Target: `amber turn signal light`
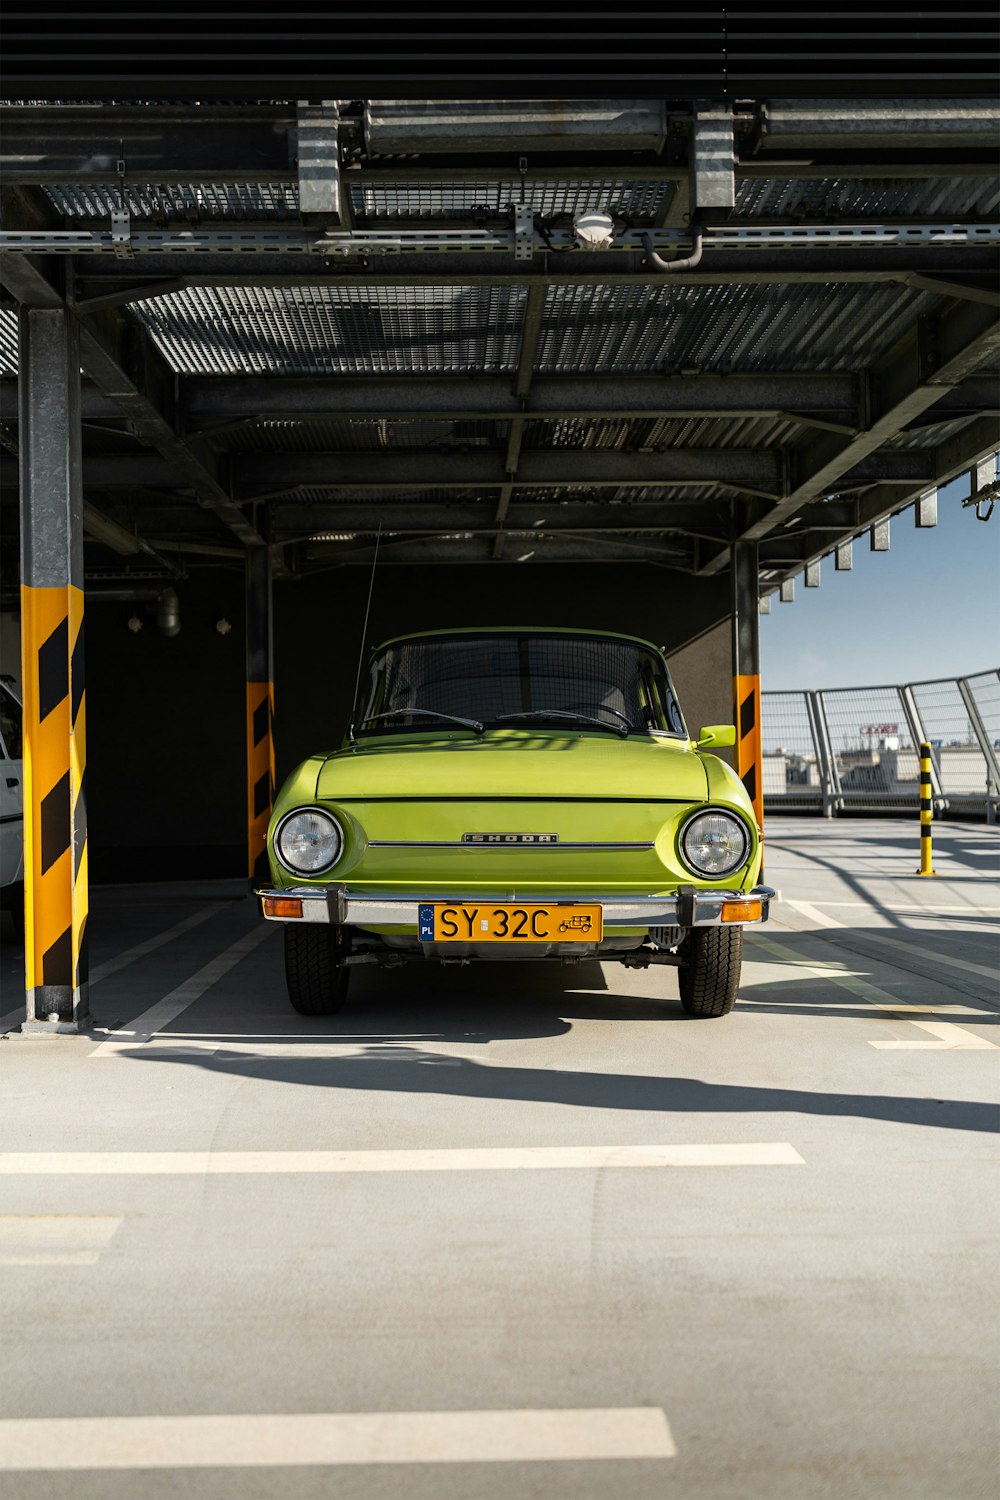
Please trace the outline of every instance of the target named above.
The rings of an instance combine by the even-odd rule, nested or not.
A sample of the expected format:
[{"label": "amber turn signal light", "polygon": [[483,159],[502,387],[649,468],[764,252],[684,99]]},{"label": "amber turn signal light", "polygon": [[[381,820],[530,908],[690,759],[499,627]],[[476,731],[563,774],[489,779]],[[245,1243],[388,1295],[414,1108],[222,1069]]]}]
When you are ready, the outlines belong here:
[{"label": "amber turn signal light", "polygon": [[303,906],[301,898],[270,896],[265,896],[263,900],[263,908],[265,917],[292,918],[301,918],[303,914]]},{"label": "amber turn signal light", "polygon": [[757,900],[747,900],[745,901],[725,901],[722,906],[721,919],[723,923],[732,922],[741,922],[759,920],[761,916],[761,902]]}]

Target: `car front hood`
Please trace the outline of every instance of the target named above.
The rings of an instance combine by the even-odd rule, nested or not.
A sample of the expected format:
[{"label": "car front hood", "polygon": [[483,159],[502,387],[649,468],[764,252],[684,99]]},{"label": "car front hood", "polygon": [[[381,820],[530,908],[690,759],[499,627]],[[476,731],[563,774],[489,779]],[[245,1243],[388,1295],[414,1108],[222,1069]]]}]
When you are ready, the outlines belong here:
[{"label": "car front hood", "polygon": [[317,774],[316,797],[323,801],[339,802],[391,798],[478,798],[631,800],[701,802],[708,796],[708,780],[702,760],[686,740],[640,736],[626,739],[601,732],[496,730],[479,737],[463,735],[398,735],[360,742],[325,759]]}]

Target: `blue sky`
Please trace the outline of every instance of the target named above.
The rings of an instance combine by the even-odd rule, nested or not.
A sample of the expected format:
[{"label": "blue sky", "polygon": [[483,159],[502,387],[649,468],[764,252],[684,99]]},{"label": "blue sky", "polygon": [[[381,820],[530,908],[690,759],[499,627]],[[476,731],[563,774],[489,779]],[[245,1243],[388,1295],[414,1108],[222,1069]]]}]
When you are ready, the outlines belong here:
[{"label": "blue sky", "polygon": [[806,590],[802,576],[796,577],[794,602],[784,604],[772,595],[771,614],[760,617],[762,687],[772,690],[908,682],[946,676],[975,674],[1000,663],[1000,503],[988,523],[977,521],[973,508],[962,508],[961,500],[970,494],[967,476],[939,491],[937,527],[918,531],[911,508],[892,520],[890,552],[870,553],[867,533],[854,542],[852,572],[835,573],[832,556],[822,562],[821,588]]}]

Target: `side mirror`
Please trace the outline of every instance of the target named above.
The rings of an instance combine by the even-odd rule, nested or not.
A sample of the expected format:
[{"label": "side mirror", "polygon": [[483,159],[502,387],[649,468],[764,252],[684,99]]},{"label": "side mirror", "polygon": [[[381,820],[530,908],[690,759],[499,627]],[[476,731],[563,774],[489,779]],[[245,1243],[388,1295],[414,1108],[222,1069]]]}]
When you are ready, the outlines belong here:
[{"label": "side mirror", "polygon": [[736,742],[736,730],[734,725],[709,725],[701,728],[696,744],[698,750],[726,748],[734,746]]}]

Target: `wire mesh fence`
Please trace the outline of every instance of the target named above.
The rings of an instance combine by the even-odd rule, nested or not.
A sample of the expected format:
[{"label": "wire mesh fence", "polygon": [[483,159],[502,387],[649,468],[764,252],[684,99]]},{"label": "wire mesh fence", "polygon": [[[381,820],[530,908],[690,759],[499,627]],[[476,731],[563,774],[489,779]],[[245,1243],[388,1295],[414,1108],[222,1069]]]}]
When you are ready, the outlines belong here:
[{"label": "wire mesh fence", "polygon": [[936,811],[981,814],[994,823],[1000,815],[1000,669],[965,678],[935,680],[918,683],[812,691],[763,692],[762,697],[763,743],[762,781],[766,806],[774,810],[817,810],[828,816],[849,809],[876,812],[896,809],[917,811],[919,804],[919,745],[926,741],[932,748],[932,775]]}]

